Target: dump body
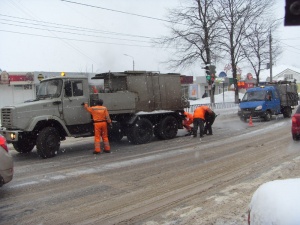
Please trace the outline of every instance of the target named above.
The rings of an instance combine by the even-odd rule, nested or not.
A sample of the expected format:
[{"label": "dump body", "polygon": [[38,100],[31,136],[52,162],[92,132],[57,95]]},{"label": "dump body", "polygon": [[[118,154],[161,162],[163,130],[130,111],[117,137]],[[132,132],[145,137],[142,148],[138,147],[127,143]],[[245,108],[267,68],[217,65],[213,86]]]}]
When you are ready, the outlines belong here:
[{"label": "dump body", "polygon": [[126,71],[124,72],[97,74],[93,79],[96,81],[102,79],[103,83],[103,87],[91,93],[87,77],[83,76],[71,77],[55,77],[42,80],[37,95],[37,99],[17,105],[2,107],[1,112],[2,125],[0,132],[13,145],[16,150],[22,153],[30,152],[36,146],[38,154],[43,158],[54,157],[58,151],[61,141],[68,137],[84,137],[94,135],[92,116],[84,109],[82,102],[88,102],[90,106],[94,106],[97,99],[103,99],[113,121],[113,128],[109,128],[109,137],[110,141],[116,141],[121,140],[126,135],[129,142],[136,144],[142,144],[151,141],[153,134],[160,139],[170,139],[175,137],[178,129],[182,128],[183,112],[184,108],[189,106],[188,101],[182,97],[180,74],[164,74],[142,71]]},{"label": "dump body", "polygon": [[238,116],[244,121],[251,117],[258,117],[263,118],[267,121],[270,120],[272,115],[282,114],[286,117],[291,117],[292,109],[298,105],[298,98],[297,87],[295,83],[289,82],[281,82],[273,84],[274,83],[259,87],[248,89],[239,105]]}]

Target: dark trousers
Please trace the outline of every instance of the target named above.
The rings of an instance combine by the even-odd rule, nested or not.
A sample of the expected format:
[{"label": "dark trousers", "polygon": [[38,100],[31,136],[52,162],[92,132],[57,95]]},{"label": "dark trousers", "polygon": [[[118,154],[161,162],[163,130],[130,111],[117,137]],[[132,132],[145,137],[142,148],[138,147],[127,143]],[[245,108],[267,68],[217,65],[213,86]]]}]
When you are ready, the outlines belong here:
[{"label": "dark trousers", "polygon": [[200,137],[202,137],[204,133],[204,120],[199,118],[194,118],[193,123],[193,133],[194,137],[197,137],[198,126],[200,129]]},{"label": "dark trousers", "polygon": [[206,121],[204,129],[204,134],[207,134],[208,131],[208,134],[212,135],[212,126],[214,122],[214,119],[210,119]]}]

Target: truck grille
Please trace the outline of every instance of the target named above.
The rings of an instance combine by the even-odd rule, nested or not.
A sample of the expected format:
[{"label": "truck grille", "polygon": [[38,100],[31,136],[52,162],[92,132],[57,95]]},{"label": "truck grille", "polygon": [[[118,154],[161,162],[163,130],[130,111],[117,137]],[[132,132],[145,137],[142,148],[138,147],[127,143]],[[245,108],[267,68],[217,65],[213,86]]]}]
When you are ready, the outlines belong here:
[{"label": "truck grille", "polygon": [[12,109],[10,108],[2,108],[1,111],[1,124],[2,126],[7,128],[12,126]]},{"label": "truck grille", "polygon": [[246,113],[246,112],[250,112],[249,113],[254,111],[254,108],[245,108],[241,110]]}]

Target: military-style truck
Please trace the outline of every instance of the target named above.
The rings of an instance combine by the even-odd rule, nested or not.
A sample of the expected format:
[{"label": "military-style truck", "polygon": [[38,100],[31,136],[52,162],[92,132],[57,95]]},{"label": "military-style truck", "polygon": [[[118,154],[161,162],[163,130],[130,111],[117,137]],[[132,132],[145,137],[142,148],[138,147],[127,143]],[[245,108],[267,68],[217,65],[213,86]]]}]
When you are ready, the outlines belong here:
[{"label": "military-style truck", "polygon": [[242,121],[245,121],[251,117],[253,118],[257,117],[262,118],[266,121],[270,121],[273,115],[283,114],[284,118],[290,118],[292,113],[293,108],[298,105],[298,99],[297,86],[295,82],[283,81],[274,83],[267,83],[266,85],[258,87],[248,89],[239,104],[238,115]]},{"label": "military-style truck", "polygon": [[178,129],[182,129],[183,109],[189,107],[187,99],[183,98],[181,86],[181,74],[164,74],[156,72],[138,71],[126,71],[124,72],[112,72],[97,74],[91,79],[103,84],[102,89],[91,91],[91,87],[88,82],[88,78],[84,76],[70,77],[63,76],[50,78],[42,80],[39,86],[36,99],[12,106],[6,106],[1,109],[1,119],[2,125],[0,131],[1,134],[6,137],[8,143],[12,143],[16,151],[23,153],[28,153],[36,146],[37,152],[40,157],[45,158],[53,157],[59,152],[60,142],[68,137],[85,137],[94,135],[92,116],[82,106],[82,102],[88,102],[92,107],[97,99],[103,99],[104,105],[108,108],[113,124],[112,128],[109,128],[109,137],[110,141],[118,141],[127,136],[128,141],[134,144],[143,144],[151,141],[154,135],[160,139],[173,139],[177,134]]}]

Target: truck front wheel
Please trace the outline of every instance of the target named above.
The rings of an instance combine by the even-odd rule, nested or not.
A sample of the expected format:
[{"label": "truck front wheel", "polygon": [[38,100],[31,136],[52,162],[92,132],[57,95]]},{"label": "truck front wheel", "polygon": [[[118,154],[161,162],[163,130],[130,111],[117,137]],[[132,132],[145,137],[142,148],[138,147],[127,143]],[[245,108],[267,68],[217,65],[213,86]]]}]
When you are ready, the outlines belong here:
[{"label": "truck front wheel", "polygon": [[47,127],[45,128],[39,132],[36,144],[37,150],[38,155],[42,158],[49,158],[55,156],[55,154],[59,151],[60,145],[60,137],[58,131],[53,127]]},{"label": "truck front wheel", "polygon": [[270,121],[272,117],[272,116],[270,111],[266,111],[266,113],[264,119],[266,121]]},{"label": "truck front wheel", "polygon": [[33,137],[30,136],[32,135],[27,135],[24,133],[20,135],[18,139],[18,142],[14,142],[12,143],[15,150],[20,153],[28,153],[32,151],[35,145],[35,141]]}]

